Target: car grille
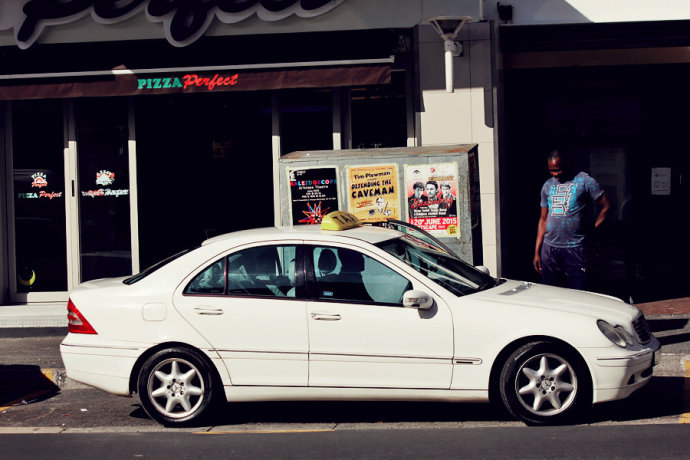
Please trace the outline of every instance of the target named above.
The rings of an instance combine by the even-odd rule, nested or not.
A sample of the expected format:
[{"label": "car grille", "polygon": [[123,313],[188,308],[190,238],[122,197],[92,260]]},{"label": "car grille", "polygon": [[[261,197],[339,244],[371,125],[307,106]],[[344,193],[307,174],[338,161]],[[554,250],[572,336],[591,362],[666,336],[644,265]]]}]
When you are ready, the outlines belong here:
[{"label": "car grille", "polygon": [[635,331],[638,339],[640,343],[645,344],[649,342],[651,338],[651,332],[648,324],[644,316],[645,315],[640,314],[633,322],[632,324]]}]

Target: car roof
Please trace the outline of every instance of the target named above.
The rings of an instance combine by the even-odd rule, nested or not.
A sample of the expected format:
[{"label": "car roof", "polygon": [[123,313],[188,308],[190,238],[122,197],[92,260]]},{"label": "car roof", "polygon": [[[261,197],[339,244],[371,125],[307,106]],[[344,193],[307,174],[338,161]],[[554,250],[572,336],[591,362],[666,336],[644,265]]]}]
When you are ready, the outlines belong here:
[{"label": "car roof", "polygon": [[355,239],[374,244],[403,236],[403,234],[395,230],[375,226],[365,225],[345,230],[334,231],[330,230],[323,230],[317,225],[302,225],[298,226],[286,226],[259,228],[239,231],[223,234],[209,239],[203,242],[202,246],[223,242],[231,241],[241,244],[247,242],[277,240],[289,240],[302,239],[322,241],[336,241],[346,239]]}]

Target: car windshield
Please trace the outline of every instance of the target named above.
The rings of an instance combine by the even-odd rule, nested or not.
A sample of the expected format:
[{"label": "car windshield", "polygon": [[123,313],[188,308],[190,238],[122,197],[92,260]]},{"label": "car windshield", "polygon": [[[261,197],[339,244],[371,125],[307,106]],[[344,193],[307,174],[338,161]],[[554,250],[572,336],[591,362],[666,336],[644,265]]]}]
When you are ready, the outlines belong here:
[{"label": "car windshield", "polygon": [[425,241],[408,234],[399,238],[377,244],[378,247],[399,259],[423,275],[459,296],[467,295],[496,286],[497,281],[489,275],[479,271],[461,260],[446,253],[436,249]]},{"label": "car windshield", "polygon": [[179,252],[165,259],[158,262],[142,271],[141,272],[123,280],[123,284],[129,285],[133,284],[137,282],[151,274],[162,267],[183,255],[188,253],[197,248],[190,248]]},{"label": "car windshield", "polygon": [[402,233],[409,234],[426,243],[432,248],[449,254],[456,257],[458,256],[452,249],[422,229],[406,222],[401,221],[389,218],[386,223],[386,227],[396,230]]}]

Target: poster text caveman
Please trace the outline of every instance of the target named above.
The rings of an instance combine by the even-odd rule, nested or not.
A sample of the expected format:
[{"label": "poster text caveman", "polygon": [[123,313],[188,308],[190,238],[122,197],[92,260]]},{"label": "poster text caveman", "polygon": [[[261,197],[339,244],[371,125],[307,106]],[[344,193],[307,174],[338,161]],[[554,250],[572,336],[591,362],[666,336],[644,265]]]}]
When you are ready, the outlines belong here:
[{"label": "poster text caveman", "polygon": [[350,196],[349,201],[349,210],[363,222],[379,222],[391,218],[399,219],[398,177],[396,165],[354,166],[348,169],[349,189]]}]

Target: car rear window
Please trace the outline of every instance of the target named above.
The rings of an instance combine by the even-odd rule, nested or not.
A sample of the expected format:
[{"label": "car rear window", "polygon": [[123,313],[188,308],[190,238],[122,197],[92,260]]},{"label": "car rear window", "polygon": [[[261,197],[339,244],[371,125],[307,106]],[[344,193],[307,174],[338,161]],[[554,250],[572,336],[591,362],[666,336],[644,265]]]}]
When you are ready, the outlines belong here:
[{"label": "car rear window", "polygon": [[175,254],[165,259],[160,261],[137,274],[123,280],[123,283],[127,285],[132,285],[148,276],[167,264],[175,260],[183,255],[189,253],[197,247],[194,248],[186,249]]}]

